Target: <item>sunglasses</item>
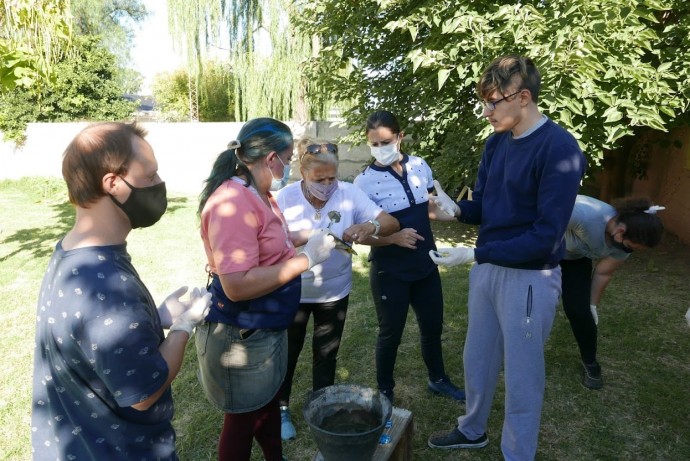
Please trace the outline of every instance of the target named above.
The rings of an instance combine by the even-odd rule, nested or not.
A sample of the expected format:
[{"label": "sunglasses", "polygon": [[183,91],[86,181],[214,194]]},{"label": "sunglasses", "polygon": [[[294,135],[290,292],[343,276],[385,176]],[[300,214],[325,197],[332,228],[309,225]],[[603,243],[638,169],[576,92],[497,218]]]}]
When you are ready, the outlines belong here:
[{"label": "sunglasses", "polygon": [[306,147],[306,152],[314,154],[327,153],[338,154],[338,149],[337,145],[330,143],[325,143],[323,144],[312,144]]}]

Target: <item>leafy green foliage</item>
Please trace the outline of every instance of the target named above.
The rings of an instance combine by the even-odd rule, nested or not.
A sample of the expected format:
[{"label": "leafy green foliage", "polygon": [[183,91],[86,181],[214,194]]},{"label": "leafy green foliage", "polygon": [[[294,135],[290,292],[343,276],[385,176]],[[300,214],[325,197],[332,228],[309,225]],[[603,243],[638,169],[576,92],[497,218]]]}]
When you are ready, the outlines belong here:
[{"label": "leafy green foliage", "polygon": [[63,0],[15,0],[10,2],[4,1],[0,3],[0,91],[12,90],[18,87],[27,88],[42,80],[52,79],[53,64],[69,51],[71,31],[68,11],[69,1]]},{"label": "leafy green foliage", "polygon": [[127,68],[128,51],[132,36],[132,24],[143,19],[147,13],[141,0],[94,0],[50,1],[18,0],[4,3],[0,13],[0,88],[5,89],[0,96],[0,129],[5,139],[20,143],[24,141],[26,124],[31,122],[118,119],[128,118],[134,106],[121,99],[122,94],[136,92],[141,85],[142,77],[138,72]]},{"label": "leafy green foliage", "polygon": [[119,85],[123,86],[126,93],[138,93],[144,78],[140,73],[128,67],[130,60],[130,51],[133,45],[134,32],[133,28],[136,23],[144,20],[148,14],[145,4],[142,0],[70,0],[70,9],[76,35],[99,36],[100,43],[116,57],[117,65],[121,70],[115,77]]},{"label": "leafy green foliage", "polygon": [[352,101],[352,107],[344,113],[349,126],[362,126],[368,113],[381,107],[395,112],[417,143],[416,152],[429,160],[442,182],[449,186],[472,185],[483,141],[492,131],[472,113],[476,103],[475,86],[484,67],[496,56],[512,53],[526,54],[536,60],[542,74],[541,110],[574,134],[592,166],[600,164],[604,151],[620,148],[624,138],[649,130],[665,130],[688,119],[690,99],[690,5],[684,0],[536,0],[511,3],[488,1],[444,0],[434,2],[385,0],[369,1],[318,0],[300,3],[302,14],[297,26],[306,33],[321,37],[325,46],[307,67],[318,91],[324,91],[334,99]]},{"label": "leafy green foliage", "polygon": [[159,120],[173,122],[190,121],[189,108],[188,75],[185,70],[180,69],[173,72],[160,74],[156,76],[153,83],[152,90],[156,105],[161,114]]},{"label": "leafy green foliage", "polygon": [[[229,70],[227,64],[215,61],[210,61],[204,64],[204,72],[199,79],[199,120],[208,122],[223,121],[234,121],[234,76]],[[189,73],[185,70],[181,69],[170,73],[159,74],[154,81],[153,92],[157,107],[161,112],[160,120],[169,121],[189,121]]]},{"label": "leafy green foliage", "polygon": [[99,45],[99,38],[75,37],[74,54],[68,59],[64,59],[55,65],[55,80],[48,85],[27,90],[19,90],[0,95],[0,128],[3,132],[6,140],[22,141],[26,124],[30,122],[48,122],[118,120],[129,118],[134,109],[133,104],[122,99],[123,89],[114,81],[119,69],[115,66],[112,54]]},{"label": "leafy green foliage", "polygon": [[219,49],[218,43],[227,43],[231,65],[235,75],[233,100],[236,120],[244,120],[260,116],[271,116],[282,119],[294,119],[303,122],[323,115],[328,101],[333,101],[325,92],[308,91],[317,83],[304,78],[303,65],[315,52],[316,48],[311,35],[306,35],[295,29],[295,17],[302,14],[290,0],[233,0],[225,2],[214,0],[169,0],[170,22],[173,37],[187,54],[187,71],[201,79],[207,71],[202,59],[209,48]]}]

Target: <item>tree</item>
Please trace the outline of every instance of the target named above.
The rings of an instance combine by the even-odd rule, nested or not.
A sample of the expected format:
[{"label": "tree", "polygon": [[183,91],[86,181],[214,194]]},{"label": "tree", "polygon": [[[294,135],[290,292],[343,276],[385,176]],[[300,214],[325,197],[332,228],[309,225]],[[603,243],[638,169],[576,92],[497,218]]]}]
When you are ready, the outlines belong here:
[{"label": "tree", "polygon": [[218,51],[227,38],[227,45],[230,62],[235,75],[235,117],[239,120],[268,115],[283,119],[296,118],[303,121],[324,112],[323,96],[315,94],[311,100],[306,95],[306,88],[309,83],[303,77],[302,66],[312,55],[312,37],[295,31],[293,17],[299,13],[290,0],[235,0],[224,2],[213,0],[169,0],[170,25],[174,38],[187,54],[187,67],[193,86],[206,70],[202,64],[210,50]]},{"label": "tree", "polygon": [[[203,64],[205,71],[199,82],[199,121],[213,122],[234,120],[234,107],[233,100],[234,88],[233,75],[228,69],[228,65],[217,61],[210,61]],[[174,122],[189,121],[189,98],[188,89],[189,75],[186,70],[180,69],[170,73],[160,74],[154,79],[153,94],[161,114],[160,119]]]},{"label": "tree", "polygon": [[572,131],[593,166],[600,164],[604,152],[624,147],[626,138],[648,130],[664,130],[687,120],[690,97],[690,14],[688,2],[679,0],[538,0],[507,3],[482,0],[400,1],[392,0],[364,1],[319,0],[300,3],[303,12],[298,27],[306,33],[320,35],[325,45],[308,66],[318,91],[325,91],[336,99],[353,101],[352,107],[345,114],[348,126],[361,126],[368,113],[378,107],[396,112],[417,142],[417,152],[428,159],[445,185],[470,184],[475,176],[483,140],[491,130],[474,115],[476,82],[485,65],[497,56],[513,52],[533,56],[543,74],[540,108],[550,117]]},{"label": "tree", "polygon": [[188,74],[186,70],[179,69],[173,72],[158,74],[155,78],[152,86],[152,90],[157,109],[160,113],[159,120],[164,121],[175,122],[190,121],[189,113]]},{"label": "tree", "polygon": [[0,10],[0,91],[12,90],[18,87],[28,88],[52,77],[52,65],[70,51],[71,28],[68,10],[69,2],[65,0],[14,0],[10,2],[2,0]]},{"label": "tree", "polygon": [[11,2],[3,2],[3,34],[0,40],[0,75],[2,88],[14,90],[0,96],[3,106],[0,110],[0,128],[5,139],[23,143],[25,125],[29,122],[116,119],[128,118],[134,107],[121,98],[126,93],[132,93],[139,89],[142,79],[139,73],[126,67],[132,34],[131,24],[145,17],[146,11],[139,0],[88,0],[54,1],[18,0]]},{"label": "tree", "polygon": [[0,95],[0,127],[6,140],[23,141],[26,124],[30,122],[51,122],[117,120],[129,119],[135,108],[134,104],[122,99],[123,90],[114,79],[119,70],[115,64],[114,56],[100,45],[97,37],[75,37],[73,54],[69,59],[65,58],[55,65],[55,79],[41,91],[14,91]]},{"label": "tree", "polygon": [[141,0],[71,0],[70,9],[76,34],[88,36],[99,37],[100,44],[111,52],[116,58],[117,67],[121,70],[114,77],[127,93],[137,93],[143,82],[142,74],[130,68],[130,51],[132,47],[134,35],[133,29],[136,23],[144,20],[149,13]]}]

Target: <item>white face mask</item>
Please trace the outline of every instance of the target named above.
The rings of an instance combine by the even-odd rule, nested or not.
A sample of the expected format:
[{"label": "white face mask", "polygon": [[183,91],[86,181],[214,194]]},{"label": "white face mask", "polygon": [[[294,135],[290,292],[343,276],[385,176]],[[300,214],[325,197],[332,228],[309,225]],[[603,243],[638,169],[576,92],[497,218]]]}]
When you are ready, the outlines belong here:
[{"label": "white face mask", "polygon": [[290,169],[290,165],[288,164],[286,165],[279,156],[276,156],[279,160],[283,166],[283,175],[281,178],[277,178],[273,177],[273,173],[271,171],[272,177],[272,182],[270,188],[271,191],[276,191],[282,189],[287,183],[289,179]]},{"label": "white face mask", "polygon": [[395,162],[398,158],[399,152],[397,146],[397,142],[391,142],[390,144],[376,147],[372,146],[371,149],[371,155],[381,164],[386,166],[390,165]]}]

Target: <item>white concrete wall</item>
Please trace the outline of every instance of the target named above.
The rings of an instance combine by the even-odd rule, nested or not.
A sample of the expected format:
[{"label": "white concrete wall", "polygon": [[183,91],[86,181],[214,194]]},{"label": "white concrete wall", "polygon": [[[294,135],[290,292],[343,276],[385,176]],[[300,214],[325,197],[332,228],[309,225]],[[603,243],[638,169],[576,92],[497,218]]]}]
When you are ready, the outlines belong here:
[{"label": "white concrete wall", "polygon": [[[228,142],[236,137],[243,123],[142,123],[149,133],[147,139],[153,148],[159,164],[159,172],[170,191],[187,194],[198,195],[217,155],[225,149]],[[0,143],[0,179],[16,179],[29,176],[61,177],[62,153],[74,136],[88,124],[84,123],[35,123],[28,126],[26,143],[20,149],[9,143]],[[339,175],[341,179],[352,180],[370,158],[368,146],[364,145],[353,147],[348,144],[339,144],[340,158]],[[334,140],[348,131],[329,122],[310,122],[304,125],[288,122],[296,139],[305,134],[322,139]],[[300,173],[294,159],[291,171],[291,180],[299,179]]]}]

